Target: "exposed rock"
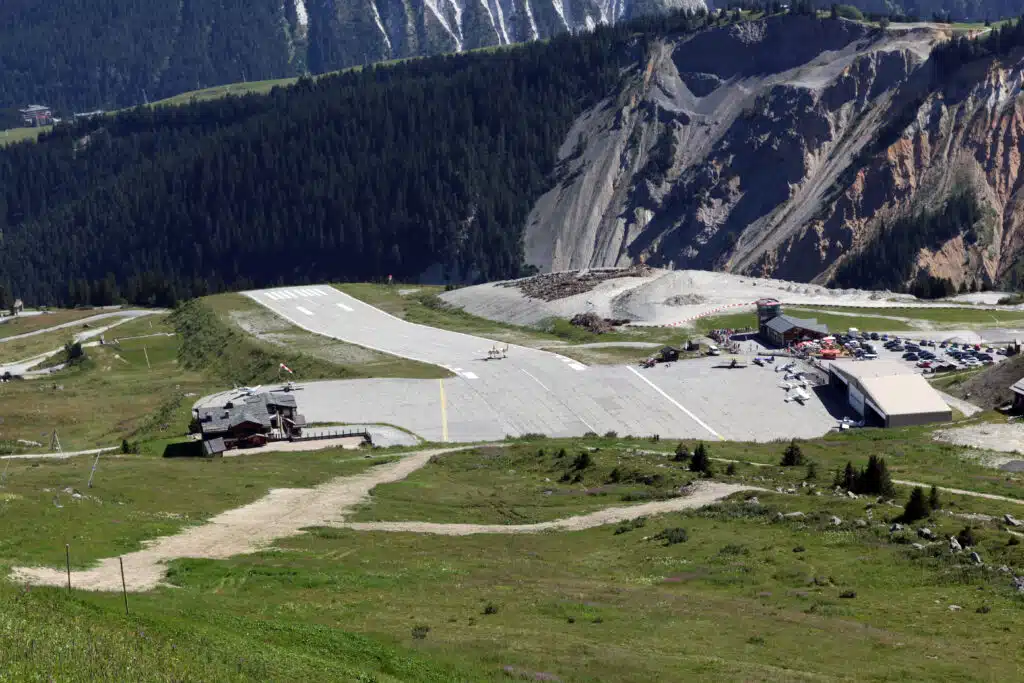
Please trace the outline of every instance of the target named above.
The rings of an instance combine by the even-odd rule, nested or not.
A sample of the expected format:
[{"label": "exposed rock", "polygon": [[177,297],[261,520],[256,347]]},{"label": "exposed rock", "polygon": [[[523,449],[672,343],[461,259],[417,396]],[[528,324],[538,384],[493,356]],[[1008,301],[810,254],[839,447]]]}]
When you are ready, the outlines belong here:
[{"label": "exposed rock", "polygon": [[948,610],[954,612],[959,611],[963,608],[961,606],[953,604],[950,604]]},{"label": "exposed rock", "polygon": [[949,537],[949,547],[951,552],[956,553],[962,551],[962,547],[956,537]]},{"label": "exposed rock", "polygon": [[1015,576],[1011,585],[1013,587],[1020,593],[1024,593],[1024,576]]},{"label": "exposed rock", "polygon": [[916,542],[911,544],[914,549],[917,550],[922,550],[926,549],[926,545]]},{"label": "exposed rock", "polygon": [[858,495],[851,491],[847,491],[847,496],[852,499],[857,499]]},{"label": "exposed rock", "polygon": [[922,527],[917,530],[917,535],[921,538],[923,538],[929,541],[933,541],[937,538],[935,534],[928,528]]},{"label": "exposed rock", "polygon": [[902,531],[904,528],[902,524],[897,523],[893,523],[890,527],[890,533],[894,533]]},{"label": "exposed rock", "polygon": [[786,513],[782,517],[793,519],[801,519],[806,517],[805,513],[801,511],[796,511],[792,512]]},{"label": "exposed rock", "polygon": [[972,562],[977,565],[982,565],[983,563],[982,559],[978,553],[972,551],[969,556]]},{"label": "exposed rock", "polygon": [[746,500],[747,503],[751,505],[760,505],[760,502],[758,497],[756,496],[752,496]]},{"label": "exposed rock", "polygon": [[842,524],[842,519],[837,516],[831,516],[830,519],[830,524],[834,526],[841,526]]},{"label": "exposed rock", "polygon": [[1012,516],[1012,515],[1008,513],[1004,515],[1004,522],[1010,526],[1019,527],[1023,525],[1021,521]]},{"label": "exposed rock", "polygon": [[861,528],[865,528],[868,526],[868,522],[866,520],[862,519],[857,519],[854,523],[857,527]]}]

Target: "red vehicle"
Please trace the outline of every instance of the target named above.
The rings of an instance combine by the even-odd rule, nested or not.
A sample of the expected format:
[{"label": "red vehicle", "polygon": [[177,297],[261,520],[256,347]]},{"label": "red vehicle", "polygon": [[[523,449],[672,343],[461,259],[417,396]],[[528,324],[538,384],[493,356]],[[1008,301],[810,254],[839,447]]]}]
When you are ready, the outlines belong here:
[{"label": "red vehicle", "polygon": [[922,368],[931,368],[932,366],[932,362],[928,360],[924,360],[917,363],[917,367]]}]

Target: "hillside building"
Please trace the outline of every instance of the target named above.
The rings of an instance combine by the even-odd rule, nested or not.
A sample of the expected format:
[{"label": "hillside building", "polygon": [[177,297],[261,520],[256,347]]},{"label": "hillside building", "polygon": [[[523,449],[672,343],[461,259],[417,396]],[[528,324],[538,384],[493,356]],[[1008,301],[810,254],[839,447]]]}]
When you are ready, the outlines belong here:
[{"label": "hillside building", "polygon": [[816,319],[802,319],[784,314],[781,303],[774,299],[762,299],[757,302],[758,330],[759,336],[766,342],[777,347],[785,347],[800,341],[821,339],[829,334],[827,325],[818,323]]},{"label": "hillside building", "polygon": [[928,383],[922,375],[899,363],[890,361],[862,361],[845,360],[830,362],[829,367],[829,381],[831,386],[844,394],[848,403],[863,419],[866,426],[887,427],[898,427],[952,421],[952,411],[935,389]]},{"label": "hillside building", "polygon": [[226,402],[223,406],[199,408],[194,412],[203,441],[204,453],[208,456],[216,455],[226,450],[239,447],[261,445],[274,438],[285,439],[299,436],[306,423],[304,416],[298,413],[297,403],[294,395],[282,392],[265,392],[252,395],[236,397]]},{"label": "hillside building", "polygon": [[23,122],[26,127],[38,127],[53,124],[54,120],[52,112],[50,108],[42,105],[30,105],[24,109],[19,110]]},{"label": "hillside building", "polygon": [[1016,411],[1024,411],[1024,377],[1015,383],[1010,387],[1013,394],[1013,409]]}]

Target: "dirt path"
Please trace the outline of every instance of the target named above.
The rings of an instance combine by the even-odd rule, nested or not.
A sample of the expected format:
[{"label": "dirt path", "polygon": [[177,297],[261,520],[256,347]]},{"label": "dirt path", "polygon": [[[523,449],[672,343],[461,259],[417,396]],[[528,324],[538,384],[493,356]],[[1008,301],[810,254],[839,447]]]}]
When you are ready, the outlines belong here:
[{"label": "dirt path", "polygon": [[[433,455],[461,449],[440,449],[413,453],[396,462],[378,466],[360,474],[337,478],[311,489],[274,489],[254,503],[221,513],[205,524],[186,529],[175,535],[152,539],[144,549],[123,556],[127,590],[144,591],[158,587],[166,573],[166,562],[184,557],[222,559],[259,550],[279,538],[298,535],[303,528],[338,524],[358,505],[368,499],[370,491],[377,485],[398,481],[424,466]],[[122,589],[117,557],[103,559],[93,569],[71,572],[71,583],[76,590],[117,591]],[[38,585],[64,586],[68,582],[64,568],[14,568],[11,579],[17,582]]]},{"label": "dirt path", "polygon": [[551,530],[566,531],[576,531],[648,516],[702,507],[718,501],[739,491],[764,490],[754,487],[716,482],[702,482],[695,485],[690,493],[683,497],[630,506],[608,508],[583,515],[541,523],[508,525],[492,524],[452,524],[417,522],[389,522],[343,523],[338,526],[355,530],[422,533],[455,536],[478,534],[509,534],[532,533]]},{"label": "dirt path", "polygon": [[[940,491],[960,495],[972,497],[1024,505],[1024,499],[1016,498],[994,494],[938,486],[936,488]],[[930,488],[930,484],[918,482],[902,480],[893,480],[894,484],[913,487]]]}]

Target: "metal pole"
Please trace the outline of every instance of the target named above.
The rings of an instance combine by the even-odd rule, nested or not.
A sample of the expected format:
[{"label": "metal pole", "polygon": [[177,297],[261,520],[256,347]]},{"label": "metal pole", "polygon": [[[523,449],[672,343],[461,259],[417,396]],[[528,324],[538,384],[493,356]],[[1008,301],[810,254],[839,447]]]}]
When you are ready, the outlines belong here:
[{"label": "metal pole", "polygon": [[126,617],[129,616],[129,612],[125,580],[123,564],[123,558],[119,557],[120,570],[121,574],[122,581],[122,585],[124,600],[125,607]]},{"label": "metal pole", "polygon": [[101,455],[98,453],[95,458],[94,462],[88,483],[88,488],[92,489],[93,483],[93,479],[98,465],[98,461]]},{"label": "metal pole", "polygon": [[67,577],[68,593],[70,596],[71,588],[71,584],[70,561],[70,555],[69,544],[66,544],[66,559]]}]

